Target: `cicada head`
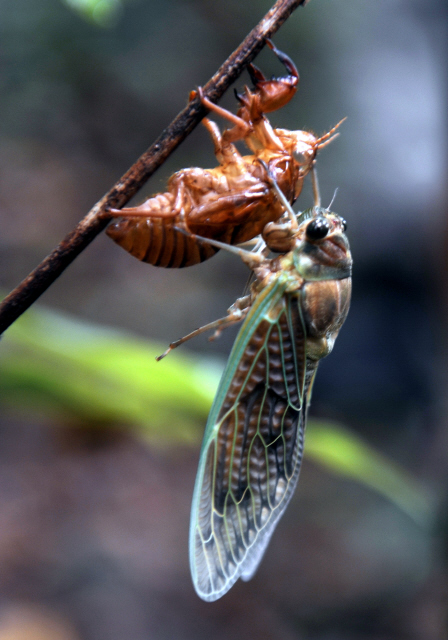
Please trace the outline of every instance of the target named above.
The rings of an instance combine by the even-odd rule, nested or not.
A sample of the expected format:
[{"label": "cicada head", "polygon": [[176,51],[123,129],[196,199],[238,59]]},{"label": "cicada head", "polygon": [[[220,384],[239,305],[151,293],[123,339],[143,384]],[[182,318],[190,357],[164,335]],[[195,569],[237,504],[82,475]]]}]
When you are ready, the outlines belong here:
[{"label": "cicada head", "polygon": [[298,187],[300,184],[299,193],[301,186],[301,180],[310,172],[313,167],[318,151],[332,142],[339,134],[335,132],[345,119],[339,122],[336,126],[319,138],[309,131],[296,130],[298,131],[291,131],[283,129],[275,129],[275,133],[279,138],[284,149],[294,159],[298,166],[299,173],[297,183]]},{"label": "cicada head", "polygon": [[345,220],[338,215],[320,207],[316,207],[303,213],[299,218],[299,228],[297,232],[295,247],[293,251],[293,264],[300,275],[307,281],[318,280],[341,279],[351,277],[352,261],[348,240],[345,234],[346,226]]},{"label": "cicada head", "polygon": [[275,129],[275,133],[279,138],[285,150],[297,163],[299,167],[299,178],[304,178],[312,168],[319,147],[318,140],[311,132],[299,130],[297,131],[291,131],[284,129]]}]

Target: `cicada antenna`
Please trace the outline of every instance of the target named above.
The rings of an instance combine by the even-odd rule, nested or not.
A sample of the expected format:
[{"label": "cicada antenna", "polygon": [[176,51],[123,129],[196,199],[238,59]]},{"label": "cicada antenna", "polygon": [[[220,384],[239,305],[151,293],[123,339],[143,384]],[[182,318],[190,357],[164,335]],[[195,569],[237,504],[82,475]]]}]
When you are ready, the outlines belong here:
[{"label": "cicada antenna", "polygon": [[332,198],[326,210],[327,211],[329,212],[332,205],[336,197],[338,191],[338,187],[336,187]]},{"label": "cicada antenna", "polygon": [[316,145],[319,150],[331,143],[335,139],[339,136],[339,133],[334,133],[347,118],[345,117],[335,125],[332,129],[322,136],[316,140]]}]

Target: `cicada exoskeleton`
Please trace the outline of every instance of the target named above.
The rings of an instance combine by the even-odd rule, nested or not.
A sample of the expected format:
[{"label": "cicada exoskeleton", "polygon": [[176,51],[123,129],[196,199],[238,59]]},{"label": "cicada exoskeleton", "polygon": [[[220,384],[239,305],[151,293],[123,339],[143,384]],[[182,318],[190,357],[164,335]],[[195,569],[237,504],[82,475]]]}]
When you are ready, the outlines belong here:
[{"label": "cicada exoskeleton", "polygon": [[[140,260],[162,267],[186,267],[210,258],[217,250],[215,246],[202,247],[191,235],[181,233],[185,231],[229,244],[243,243],[260,234],[267,223],[277,220],[283,214],[283,208],[273,193],[265,169],[260,161],[266,165],[289,202],[295,201],[301,191],[304,179],[313,167],[317,151],[331,139],[334,129],[320,138],[307,131],[290,131],[283,129],[273,129],[264,113],[273,111],[285,105],[295,93],[299,77],[296,67],[288,57],[269,44],[289,72],[289,76],[268,80],[251,64],[249,68],[256,89],[245,88],[244,94],[238,96],[240,108],[236,115],[212,103],[199,92],[204,106],[231,122],[233,126],[221,134],[217,125],[206,117],[203,121],[212,138],[219,166],[213,169],[187,168],[176,173],[169,179],[167,192],[153,196],[139,206],[108,212],[119,219],[109,226],[106,232],[114,241]],[[242,138],[253,154],[242,156],[233,143]]]}]

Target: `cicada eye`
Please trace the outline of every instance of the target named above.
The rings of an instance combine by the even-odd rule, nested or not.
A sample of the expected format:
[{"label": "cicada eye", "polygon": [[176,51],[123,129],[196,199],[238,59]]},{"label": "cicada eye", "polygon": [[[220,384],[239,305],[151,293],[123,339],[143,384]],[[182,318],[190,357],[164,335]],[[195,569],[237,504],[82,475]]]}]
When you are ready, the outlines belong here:
[{"label": "cicada eye", "polygon": [[309,224],[306,229],[306,235],[309,240],[317,240],[322,239],[326,237],[330,230],[330,224],[326,218],[322,217],[315,217]]},{"label": "cicada eye", "polygon": [[297,163],[301,166],[305,165],[307,163],[307,159],[306,155],[302,151],[294,150],[292,154]]}]

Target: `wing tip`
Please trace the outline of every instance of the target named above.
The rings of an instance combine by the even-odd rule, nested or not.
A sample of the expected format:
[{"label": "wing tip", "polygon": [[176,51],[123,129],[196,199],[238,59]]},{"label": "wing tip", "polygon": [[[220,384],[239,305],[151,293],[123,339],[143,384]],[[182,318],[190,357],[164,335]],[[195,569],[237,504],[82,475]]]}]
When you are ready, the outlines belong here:
[{"label": "wing tip", "polygon": [[205,578],[204,577],[200,578],[199,577],[192,567],[192,579],[193,585],[197,594],[203,601],[210,602],[216,601],[226,594],[236,582],[240,576],[239,572],[238,572],[229,578],[225,580],[221,587],[213,587],[211,577],[210,575]]}]

